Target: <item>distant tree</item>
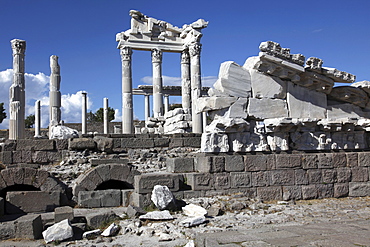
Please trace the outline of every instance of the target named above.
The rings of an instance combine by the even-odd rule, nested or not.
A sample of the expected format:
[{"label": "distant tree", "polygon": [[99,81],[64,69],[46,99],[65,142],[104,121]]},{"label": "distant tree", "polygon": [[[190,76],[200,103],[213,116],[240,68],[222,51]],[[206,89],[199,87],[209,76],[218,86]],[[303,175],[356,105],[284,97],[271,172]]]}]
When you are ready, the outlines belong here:
[{"label": "distant tree", "polygon": [[35,115],[31,114],[32,115],[27,116],[25,120],[25,127],[28,128],[32,128],[35,123]]},{"label": "distant tree", "polygon": [[[97,110],[94,115],[95,115],[95,120],[98,122],[103,122],[104,120],[104,110],[105,109],[101,108]],[[108,122],[109,122],[115,119],[115,110],[113,108],[109,107],[108,108]]]},{"label": "distant tree", "polygon": [[4,106],[4,103],[0,103],[0,122],[1,124],[6,117],[7,117]]},{"label": "distant tree", "polygon": [[96,119],[95,114],[91,111],[87,113],[87,123],[93,123],[97,122]]}]

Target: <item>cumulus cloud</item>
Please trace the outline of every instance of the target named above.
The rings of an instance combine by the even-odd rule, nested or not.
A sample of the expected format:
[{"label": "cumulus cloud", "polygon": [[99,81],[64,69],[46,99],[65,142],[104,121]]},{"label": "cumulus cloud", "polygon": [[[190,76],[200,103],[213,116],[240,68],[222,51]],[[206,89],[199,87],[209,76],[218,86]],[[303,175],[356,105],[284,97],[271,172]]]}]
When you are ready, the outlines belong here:
[{"label": "cumulus cloud", "polygon": [[[173,77],[162,75],[163,85],[167,86],[181,86],[181,77]],[[201,78],[203,87],[211,87],[216,82],[217,78],[216,76],[205,76]],[[142,78],[140,80],[146,84],[152,85],[152,76],[146,76]]]}]

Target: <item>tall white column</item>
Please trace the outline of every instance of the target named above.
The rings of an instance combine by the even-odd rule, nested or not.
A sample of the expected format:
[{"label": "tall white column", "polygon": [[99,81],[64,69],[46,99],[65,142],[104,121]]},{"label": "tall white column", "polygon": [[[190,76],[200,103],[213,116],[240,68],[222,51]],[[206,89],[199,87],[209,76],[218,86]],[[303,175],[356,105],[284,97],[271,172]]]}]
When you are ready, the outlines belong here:
[{"label": "tall white column", "polygon": [[41,137],[41,133],[40,135],[41,129],[41,113],[40,115],[41,109],[40,100],[37,100],[35,103],[35,133],[34,137]]},{"label": "tall white column", "polygon": [[169,96],[170,95],[166,94],[164,96],[164,111],[166,114],[169,110]]},{"label": "tall white column", "polygon": [[150,96],[149,94],[146,94],[144,95],[145,99],[145,110],[144,108],[145,114],[145,122],[147,123],[150,116]]},{"label": "tall white column", "polygon": [[103,117],[104,125],[104,134],[108,134],[109,132],[109,122],[108,115],[109,111],[108,106],[108,98],[105,98],[103,99],[104,103],[103,101],[104,109],[103,107],[104,111],[104,115]]},{"label": "tall white column", "polygon": [[163,115],[163,97],[162,93],[163,89],[162,80],[162,71],[161,67],[162,61],[162,51],[158,49],[153,49],[152,52],[152,57],[153,77],[153,107],[154,117],[164,116]]},{"label": "tall white column", "polygon": [[190,67],[191,77],[191,91],[192,113],[192,129],[193,133],[201,133],[203,132],[202,115],[201,113],[197,113],[196,111],[197,103],[197,99],[200,97],[201,93],[201,75],[200,60],[201,44],[194,44],[189,47],[190,61],[191,69]]},{"label": "tall white column", "polygon": [[131,66],[132,48],[124,46],[120,48],[121,59],[122,63],[122,134],[133,134],[134,132],[133,118],[132,87],[132,71]]},{"label": "tall white column", "polygon": [[14,39],[10,41],[13,53],[13,71],[14,73],[13,78],[13,82],[9,90],[9,106],[10,110],[9,129],[9,139],[12,140],[23,139],[25,134],[25,80],[24,76],[25,68],[25,55],[26,43],[24,40]]},{"label": "tall white column", "polygon": [[82,134],[86,134],[87,132],[87,94],[86,92],[82,92]]},{"label": "tall white column", "polygon": [[185,113],[191,113],[191,89],[190,68],[190,59],[188,50],[184,50],[181,55],[181,67],[182,87],[182,107]]},{"label": "tall white column", "polygon": [[58,56],[54,55],[53,54],[50,58],[50,66],[51,70],[50,81],[49,102],[49,116],[50,126],[54,126],[59,124],[61,120],[61,100],[60,83],[61,79],[60,72],[60,67],[58,63]]}]

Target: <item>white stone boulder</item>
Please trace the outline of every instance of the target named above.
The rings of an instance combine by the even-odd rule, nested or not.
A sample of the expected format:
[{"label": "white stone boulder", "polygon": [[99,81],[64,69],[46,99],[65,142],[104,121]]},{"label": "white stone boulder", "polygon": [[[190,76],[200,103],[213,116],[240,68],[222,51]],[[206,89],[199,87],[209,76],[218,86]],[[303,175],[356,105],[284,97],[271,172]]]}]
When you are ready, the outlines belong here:
[{"label": "white stone boulder", "polygon": [[73,237],[73,230],[68,219],[63,220],[51,226],[44,231],[42,233],[44,239],[46,243],[49,243],[55,241],[62,241],[70,238]]},{"label": "white stone boulder", "polygon": [[155,185],[152,191],[151,199],[155,205],[159,210],[163,210],[170,207],[174,207],[175,205],[175,200],[172,193],[167,186],[157,185]]},{"label": "white stone boulder", "polygon": [[182,208],[184,214],[191,217],[205,216],[207,214],[207,210],[200,206],[194,204],[190,204],[183,207]]},{"label": "white stone boulder", "polygon": [[78,132],[77,130],[61,125],[57,125],[55,126],[51,126],[51,129],[49,139],[62,139],[77,138],[79,137]]},{"label": "white stone boulder", "polygon": [[185,227],[191,227],[199,225],[204,223],[206,220],[205,216],[196,216],[198,217],[194,217],[188,218],[180,222],[179,224]]},{"label": "white stone boulder", "polygon": [[101,235],[107,237],[116,235],[120,229],[120,226],[115,224],[116,223],[113,223],[101,233]]},{"label": "white stone boulder", "polygon": [[214,97],[201,97],[197,99],[197,113],[205,112],[210,111],[218,110],[230,107],[233,103],[237,101],[239,99],[236,97],[218,97],[212,96]]},{"label": "white stone boulder", "polygon": [[163,210],[165,211],[156,211],[148,212],[147,214],[139,216],[139,219],[142,220],[170,220],[174,219],[173,217],[168,210]]},{"label": "white stone boulder", "polygon": [[232,61],[228,61],[221,64],[219,72],[218,80],[216,82],[213,86],[214,88],[223,93],[227,94],[231,96],[248,98],[251,94],[251,80],[249,72],[241,66]]},{"label": "white stone boulder", "polygon": [[94,229],[96,230],[87,231],[83,233],[82,237],[88,239],[95,237],[98,235],[99,235],[103,232],[99,229]]}]

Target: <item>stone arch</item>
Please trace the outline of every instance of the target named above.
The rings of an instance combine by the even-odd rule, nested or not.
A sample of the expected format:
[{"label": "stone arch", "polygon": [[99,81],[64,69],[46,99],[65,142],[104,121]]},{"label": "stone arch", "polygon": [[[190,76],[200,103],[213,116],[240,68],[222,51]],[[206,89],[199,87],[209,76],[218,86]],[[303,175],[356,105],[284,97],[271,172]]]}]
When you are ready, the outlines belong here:
[{"label": "stone arch", "polygon": [[6,188],[17,185],[24,185],[31,186],[41,191],[47,191],[45,192],[56,191],[65,192],[66,186],[56,178],[51,176],[47,171],[31,168],[22,168],[16,167],[18,168],[9,168],[1,170],[0,175],[0,193],[2,193]]},{"label": "stone arch", "polygon": [[93,191],[101,184],[110,180],[121,181],[131,185],[133,189],[134,180],[134,176],[142,174],[133,166],[128,164],[104,164],[96,167],[90,170],[86,173],[81,175],[76,179],[76,183],[73,187],[73,195],[77,197],[80,191]]}]

